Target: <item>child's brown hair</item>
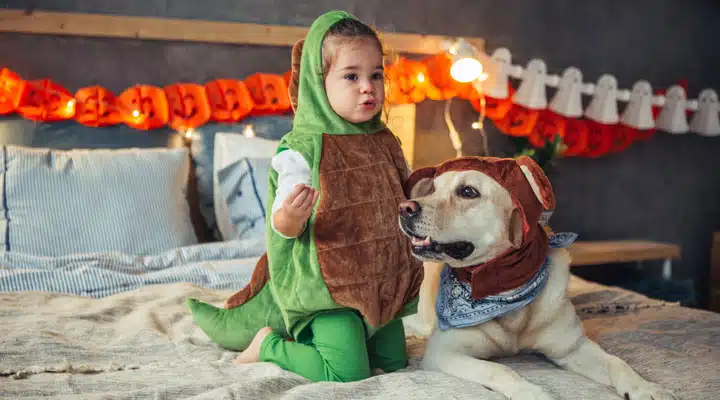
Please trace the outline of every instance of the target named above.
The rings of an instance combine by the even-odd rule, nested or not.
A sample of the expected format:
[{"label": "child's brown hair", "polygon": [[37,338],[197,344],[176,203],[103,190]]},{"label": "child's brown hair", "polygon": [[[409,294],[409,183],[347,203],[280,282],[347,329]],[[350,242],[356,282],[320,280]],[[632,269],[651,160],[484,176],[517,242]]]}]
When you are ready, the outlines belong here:
[{"label": "child's brown hair", "polygon": [[330,27],[325,36],[322,47],[323,74],[326,75],[333,61],[335,54],[334,47],[340,44],[345,44],[354,40],[370,40],[376,43],[380,52],[384,55],[383,46],[377,33],[370,27],[359,20],[348,18],[340,21]]}]

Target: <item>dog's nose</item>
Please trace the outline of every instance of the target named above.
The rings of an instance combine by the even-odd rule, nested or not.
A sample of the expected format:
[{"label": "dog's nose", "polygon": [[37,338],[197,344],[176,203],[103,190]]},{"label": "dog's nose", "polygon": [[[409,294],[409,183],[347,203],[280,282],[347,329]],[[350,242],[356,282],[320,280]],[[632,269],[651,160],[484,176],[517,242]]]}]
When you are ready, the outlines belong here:
[{"label": "dog's nose", "polygon": [[409,200],[407,201],[403,201],[399,206],[400,215],[404,218],[409,218],[418,215],[421,210],[420,204],[415,201]]}]

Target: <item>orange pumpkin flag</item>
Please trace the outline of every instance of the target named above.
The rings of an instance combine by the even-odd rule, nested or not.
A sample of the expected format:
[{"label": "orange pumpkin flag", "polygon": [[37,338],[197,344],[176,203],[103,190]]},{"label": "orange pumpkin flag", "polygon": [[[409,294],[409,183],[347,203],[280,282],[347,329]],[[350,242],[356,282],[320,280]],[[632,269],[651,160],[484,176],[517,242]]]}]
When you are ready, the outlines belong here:
[{"label": "orange pumpkin flag", "polygon": [[388,81],[388,101],[392,104],[414,104],[425,100],[428,76],[428,71],[425,65],[421,62],[408,59],[400,56],[397,61],[386,68],[386,73]]},{"label": "orange pumpkin flag", "polygon": [[211,109],[204,86],[190,83],[177,83],[179,84],[167,85],[164,89],[168,104],[169,118],[169,126],[174,130],[183,132],[191,128],[195,128],[204,124],[210,119],[211,113]]},{"label": "orange pumpkin flag", "polygon": [[536,148],[543,148],[548,142],[552,143],[558,135],[563,139],[565,136],[565,118],[549,110],[542,110],[539,114],[538,118],[528,139],[531,145]]},{"label": "orange pumpkin flag", "polygon": [[79,89],[75,94],[75,120],[79,123],[87,126],[98,127],[114,125],[122,123],[123,119],[117,104],[116,98],[112,92],[100,86],[93,86]]},{"label": "orange pumpkin flag", "polygon": [[462,84],[454,80],[450,74],[450,69],[452,65],[452,59],[443,53],[425,58],[423,61],[428,71],[428,83],[426,89],[427,98],[434,100],[444,100],[452,98],[456,96],[460,90]]},{"label": "orange pumpkin flag", "polygon": [[16,111],[25,89],[25,81],[18,75],[5,67],[0,70],[0,115],[7,115]]},{"label": "orange pumpkin flag", "polygon": [[211,119],[216,122],[237,122],[249,115],[254,106],[254,102],[245,83],[239,80],[229,79],[218,79],[205,84],[205,89],[211,112]]},{"label": "orange pumpkin flag", "polygon": [[[498,99],[485,95],[485,116],[491,120],[496,121],[504,118],[513,105],[512,98],[515,91],[509,83],[508,86],[508,96],[504,99]],[[479,112],[482,112],[482,106],[481,102],[482,100],[480,96],[476,98],[471,98],[470,102],[474,109]]]},{"label": "orange pumpkin flag", "polygon": [[634,133],[632,128],[622,125],[614,125],[611,134],[611,147],[610,152],[620,152],[628,149],[633,142],[635,138]]},{"label": "orange pumpkin flag", "polygon": [[161,88],[149,85],[136,85],[126,90],[118,96],[117,101],[124,123],[136,129],[145,130],[156,129],[165,126],[168,122],[169,115],[167,99],[164,92]]},{"label": "orange pumpkin flag", "polygon": [[290,69],[283,74],[283,79],[287,87],[289,87],[291,76],[292,78],[292,69]]},{"label": "orange pumpkin flag", "polygon": [[578,156],[582,154],[587,150],[588,134],[588,128],[585,120],[572,118],[566,118],[564,130],[565,134],[563,140],[566,147],[562,154],[564,156]]},{"label": "orange pumpkin flag", "polygon": [[503,118],[495,121],[495,124],[498,129],[504,133],[511,136],[526,137],[530,135],[536,123],[539,116],[539,110],[534,110],[515,104],[514,103]]},{"label": "orange pumpkin flag", "polygon": [[580,155],[591,158],[597,158],[610,152],[613,145],[613,135],[614,125],[603,124],[592,120],[585,120],[588,128],[588,132],[587,149]]},{"label": "orange pumpkin flag", "polygon": [[246,78],[244,81],[249,91],[254,103],[251,115],[263,115],[287,112],[291,108],[287,85],[281,75],[272,74],[256,73]]},{"label": "orange pumpkin flag", "polygon": [[26,82],[25,88],[18,104],[17,112],[24,117],[31,120],[50,122],[72,119],[75,113],[75,104],[74,97],[65,88],[60,85],[55,83],[48,79],[36,80]]}]

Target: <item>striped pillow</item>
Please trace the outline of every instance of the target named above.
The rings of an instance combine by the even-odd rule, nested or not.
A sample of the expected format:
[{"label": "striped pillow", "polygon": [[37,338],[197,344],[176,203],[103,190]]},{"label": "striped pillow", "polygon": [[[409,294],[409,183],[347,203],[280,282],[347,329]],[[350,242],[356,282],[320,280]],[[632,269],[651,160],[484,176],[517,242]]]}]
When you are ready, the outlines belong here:
[{"label": "striped pillow", "polygon": [[0,238],[6,251],[45,256],[60,256],[77,253],[94,252],[120,252],[133,255],[150,255],[178,247],[197,243],[186,198],[187,180],[190,163],[188,150],[183,148],[60,150],[44,148],[31,148],[7,145],[3,147],[1,158],[3,184],[2,188],[4,213],[0,219]]}]

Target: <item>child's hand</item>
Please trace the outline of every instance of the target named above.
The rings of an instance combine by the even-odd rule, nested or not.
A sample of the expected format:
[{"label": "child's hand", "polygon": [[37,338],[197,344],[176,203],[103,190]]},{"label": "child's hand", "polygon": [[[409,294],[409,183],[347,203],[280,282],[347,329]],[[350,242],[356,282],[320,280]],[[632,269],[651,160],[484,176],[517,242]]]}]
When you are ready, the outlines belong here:
[{"label": "child's hand", "polygon": [[282,207],[287,217],[291,218],[303,223],[309,218],[316,203],[319,197],[319,192],[306,185],[300,184],[295,186],[292,192],[290,192],[284,201]]},{"label": "child's hand", "polygon": [[312,213],[314,207],[319,197],[319,192],[312,188],[303,184],[295,186],[285,199],[281,208],[274,214],[274,224],[275,228],[278,232],[286,237],[297,237],[304,229],[306,223]]}]

